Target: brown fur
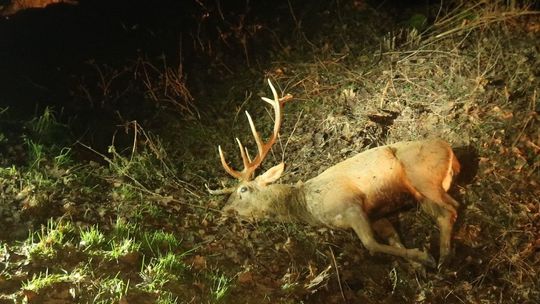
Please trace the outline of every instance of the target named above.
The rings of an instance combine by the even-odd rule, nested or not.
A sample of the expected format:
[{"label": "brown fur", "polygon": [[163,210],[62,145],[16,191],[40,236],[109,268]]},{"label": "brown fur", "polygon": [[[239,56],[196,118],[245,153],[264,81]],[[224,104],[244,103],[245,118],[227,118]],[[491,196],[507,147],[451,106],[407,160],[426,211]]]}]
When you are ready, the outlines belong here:
[{"label": "brown fur", "polygon": [[12,15],[22,10],[33,8],[43,8],[49,5],[59,3],[76,4],[79,2],[75,0],[13,0],[9,2],[9,4],[0,8],[0,16],[7,16]]}]

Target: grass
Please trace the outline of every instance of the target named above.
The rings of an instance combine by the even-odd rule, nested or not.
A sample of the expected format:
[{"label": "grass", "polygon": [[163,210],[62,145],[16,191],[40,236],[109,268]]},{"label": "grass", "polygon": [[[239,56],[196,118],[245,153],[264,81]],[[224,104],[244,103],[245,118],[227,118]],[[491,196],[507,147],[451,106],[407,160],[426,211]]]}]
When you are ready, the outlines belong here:
[{"label": "grass", "polygon": [[39,168],[40,164],[44,159],[44,157],[43,146],[30,140],[27,140],[26,143],[28,147],[30,161],[31,165],[30,164],[30,169],[37,168],[35,169]]},{"label": "grass", "polygon": [[174,304],[179,302],[181,300],[177,297],[176,297],[171,293],[162,293],[157,300],[157,302],[155,303],[162,304]]},{"label": "grass", "polygon": [[[184,282],[189,276],[190,265],[185,262],[191,251],[178,252],[181,242],[172,234],[159,231],[142,231],[140,226],[128,224],[122,220],[117,220],[112,230],[105,232],[96,225],[77,230],[71,222],[63,220],[55,220],[51,218],[39,231],[33,233],[20,247],[3,244],[4,256],[7,260],[14,251],[22,261],[5,265],[17,268],[20,263],[26,264],[30,261],[37,265],[47,264],[49,260],[53,269],[47,268],[36,272],[26,281],[21,283],[21,294],[17,295],[31,301],[41,299],[54,290],[68,290],[71,298],[98,303],[109,303],[117,301],[133,293],[144,293],[157,296],[158,302],[166,303],[176,298],[165,286]],[[127,274],[115,269],[126,266],[140,268],[136,273],[138,278],[133,284]],[[59,268],[52,265],[60,261],[64,263],[72,259],[76,264],[67,263],[67,268]],[[87,257],[89,262],[81,267],[78,261],[82,257]],[[110,271],[103,269],[101,265],[110,265]]]},{"label": "grass", "polygon": [[[130,140],[123,146],[114,138],[107,152],[68,142],[71,135],[54,108],[46,108],[29,121],[21,121],[20,133],[0,130],[0,223],[11,230],[1,233],[1,297],[36,303],[54,294],[79,303],[109,303],[146,301],[154,303],[232,303],[242,298],[243,303],[358,302],[533,303],[540,298],[538,272],[539,156],[536,65],[538,58],[522,18],[534,16],[531,11],[482,2],[466,6],[464,1],[446,14],[442,11],[429,26],[422,23],[424,15],[412,15],[409,27],[377,37],[381,44],[368,47],[353,37],[367,35],[357,23],[366,23],[348,6],[349,13],[335,19],[345,42],[335,41],[321,31],[306,48],[304,38],[286,49],[275,48],[265,75],[244,73],[234,88],[213,92],[217,96],[226,96],[214,114],[199,112],[186,85],[182,67],[168,68],[164,59],[161,68],[145,61],[145,85],[152,103],[170,105],[190,117],[184,121],[160,121],[166,130],[151,131],[135,120],[126,122],[122,129]],[[226,182],[216,154],[216,143],[224,144],[227,151],[234,151],[232,136],[250,137],[246,123],[234,116],[248,106],[263,133],[270,118],[254,99],[262,94],[262,78],[270,77],[297,99],[286,105],[280,141],[265,167],[283,158],[288,165],[283,183],[309,179],[328,166],[369,147],[393,141],[440,136],[459,146],[466,146],[478,152],[478,167],[469,184],[459,184],[456,190],[462,204],[454,236],[455,253],[447,269],[437,272],[418,272],[399,259],[381,255],[371,256],[351,232],[267,222],[248,224],[232,219],[221,220],[222,199],[203,195],[204,184],[217,185]],[[435,228],[429,220],[411,211],[398,216],[400,232],[407,247],[431,247],[438,239],[429,237]],[[114,71],[96,65],[102,96],[129,73]],[[92,151],[103,163],[79,159],[78,148]],[[87,87],[88,98],[95,103],[94,89]],[[0,119],[6,119],[9,109],[0,109]],[[114,96],[106,96],[108,102],[114,103]]]},{"label": "grass", "polygon": [[136,240],[129,238],[125,238],[120,240],[111,240],[109,244],[110,250],[104,252],[105,256],[111,259],[118,261],[120,257],[125,257],[133,253],[137,253],[140,248],[140,244]]},{"label": "grass", "polygon": [[129,281],[126,281],[119,278],[119,273],[115,276],[99,280],[99,284],[96,289],[98,290],[93,298],[93,303],[111,303],[123,300],[122,299],[128,292],[130,285]]},{"label": "grass", "polygon": [[181,241],[177,239],[175,235],[171,233],[160,231],[153,231],[151,232],[147,232],[143,234],[143,246],[153,254],[155,255],[159,254],[164,251],[171,251],[175,248],[179,248]]},{"label": "grass", "polygon": [[212,287],[210,292],[214,300],[217,302],[224,300],[227,295],[228,295],[232,279],[221,273],[216,272],[211,275]]},{"label": "grass", "polygon": [[98,225],[94,225],[80,231],[80,240],[79,244],[83,249],[84,251],[101,248],[101,246],[105,243],[106,239],[104,233],[99,230]]},{"label": "grass", "polygon": [[81,279],[77,275],[59,274],[50,274],[47,272],[43,273],[38,274],[40,275],[35,275],[29,280],[22,285],[22,290],[38,293],[44,289],[54,287],[56,284],[61,283],[76,282]]},{"label": "grass", "polygon": [[169,251],[166,255],[160,256],[151,259],[149,263],[145,265],[143,263],[143,268],[140,273],[143,280],[138,286],[145,290],[152,292],[159,292],[163,288],[165,284],[172,282],[182,282],[183,273],[189,268],[182,260],[182,255],[177,255]]},{"label": "grass", "polygon": [[30,234],[30,236],[27,240],[27,242],[23,247],[30,259],[42,258],[49,259],[54,259],[62,249],[72,241],[70,237],[72,234],[74,229],[73,225],[69,222],[56,221],[52,218],[47,221],[46,225],[42,226],[40,230]]}]

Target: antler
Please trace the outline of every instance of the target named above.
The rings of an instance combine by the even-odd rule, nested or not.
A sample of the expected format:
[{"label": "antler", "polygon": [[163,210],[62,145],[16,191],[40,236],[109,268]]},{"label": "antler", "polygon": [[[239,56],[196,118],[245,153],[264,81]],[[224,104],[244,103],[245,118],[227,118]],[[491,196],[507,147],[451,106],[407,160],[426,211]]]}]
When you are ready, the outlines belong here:
[{"label": "antler", "polygon": [[273,94],[273,100],[265,97],[260,97],[266,102],[273,106],[275,116],[273,132],[269,139],[266,143],[263,142],[260,135],[257,131],[250,115],[247,111],[245,112],[249,122],[250,128],[256,143],[258,151],[257,155],[252,161],[247,149],[242,145],[241,141],[237,138],[236,139],[244,167],[243,171],[236,171],[229,166],[226,161],[222,150],[220,146],[218,147],[221,163],[227,173],[236,178],[243,181],[248,181],[252,179],[255,171],[261,164],[275,142],[278,136],[282,118],[282,110],[284,102],[292,99],[292,95],[288,94],[279,99],[277,93],[269,78],[268,83]]}]

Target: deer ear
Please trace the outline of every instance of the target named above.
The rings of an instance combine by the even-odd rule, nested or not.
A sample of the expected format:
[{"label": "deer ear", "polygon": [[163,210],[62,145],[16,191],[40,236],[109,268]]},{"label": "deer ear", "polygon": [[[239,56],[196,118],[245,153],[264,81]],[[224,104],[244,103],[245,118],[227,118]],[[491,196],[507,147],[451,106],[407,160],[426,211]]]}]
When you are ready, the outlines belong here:
[{"label": "deer ear", "polygon": [[259,176],[255,179],[257,183],[261,186],[266,186],[266,185],[274,182],[281,177],[282,174],[284,170],[284,163],[281,163],[267,170],[266,172]]}]

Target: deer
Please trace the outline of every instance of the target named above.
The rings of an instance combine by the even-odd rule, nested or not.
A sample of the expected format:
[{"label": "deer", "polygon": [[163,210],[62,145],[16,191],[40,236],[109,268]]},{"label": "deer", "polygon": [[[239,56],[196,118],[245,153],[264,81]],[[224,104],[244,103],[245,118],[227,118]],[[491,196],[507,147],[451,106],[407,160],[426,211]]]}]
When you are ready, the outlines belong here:
[{"label": "deer", "polygon": [[15,14],[20,11],[27,9],[34,8],[45,8],[45,7],[53,4],[64,3],[71,5],[75,5],[79,2],[75,0],[13,0],[8,2],[8,4],[4,6],[0,5],[0,16],[8,17]]},{"label": "deer", "polygon": [[[226,214],[234,213],[244,219],[251,220],[269,219],[285,222],[299,222],[314,226],[321,226],[336,229],[352,229],[370,254],[382,253],[404,258],[416,264],[420,263],[429,267],[441,267],[450,254],[452,229],[457,217],[458,202],[447,193],[454,178],[460,172],[460,164],[448,142],[438,138],[398,142],[366,150],[328,168],[320,174],[306,181],[291,185],[275,183],[284,171],[284,162],[279,163],[256,177],[254,173],[260,166],[279,136],[284,103],[292,99],[290,93],[280,99],[272,83],[269,79],[268,83],[274,98],[260,97],[273,107],[274,123],[272,134],[264,143],[248,111],[246,114],[257,149],[257,153],[253,160],[239,138],[235,138],[244,167],[241,171],[233,169],[226,160],[222,148],[218,146],[219,157],[224,170],[239,181],[237,186],[214,191],[207,187],[211,194],[231,194],[222,210]],[[403,196],[412,196],[424,212],[433,218],[439,229],[439,256],[438,265],[428,252],[413,248],[406,248],[387,216],[402,209],[407,203]]]}]

